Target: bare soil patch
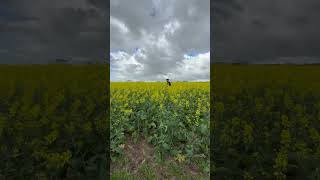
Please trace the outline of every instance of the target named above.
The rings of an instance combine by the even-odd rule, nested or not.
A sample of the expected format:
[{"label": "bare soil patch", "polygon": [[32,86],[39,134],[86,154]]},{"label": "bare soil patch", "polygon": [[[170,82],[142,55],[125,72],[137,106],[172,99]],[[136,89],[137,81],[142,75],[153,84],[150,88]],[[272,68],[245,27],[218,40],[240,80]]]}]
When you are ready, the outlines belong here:
[{"label": "bare soil patch", "polygon": [[[191,178],[189,179],[197,179],[198,175],[203,176],[201,169],[194,164],[179,163],[172,157],[167,157],[164,163],[160,164],[156,162],[155,157],[155,151],[153,147],[146,140],[142,138],[136,143],[129,137],[124,145],[123,144],[125,162],[119,163],[115,162],[111,164],[111,172],[119,171],[124,170],[129,171],[133,175],[139,176],[140,173],[139,170],[143,165],[147,165],[154,173],[157,179],[182,179],[178,177],[181,175]],[[172,167],[178,168],[179,173],[173,173]]]}]

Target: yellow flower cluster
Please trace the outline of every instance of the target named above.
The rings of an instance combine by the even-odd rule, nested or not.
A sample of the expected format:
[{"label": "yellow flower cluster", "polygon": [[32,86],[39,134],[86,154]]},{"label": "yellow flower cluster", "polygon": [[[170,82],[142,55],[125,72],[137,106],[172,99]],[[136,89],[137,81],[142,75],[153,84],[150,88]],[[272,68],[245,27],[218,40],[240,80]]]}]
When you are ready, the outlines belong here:
[{"label": "yellow flower cluster", "polygon": [[127,116],[138,111],[140,107],[151,105],[156,107],[158,111],[162,111],[166,109],[175,110],[176,113],[184,113],[186,120],[190,121],[191,124],[198,126],[200,121],[204,114],[209,114],[210,106],[209,100],[210,96],[210,86],[209,82],[176,82],[170,87],[165,84],[167,83],[157,82],[112,82],[110,88],[111,86],[111,111],[117,111],[113,113],[123,113],[120,115]]},{"label": "yellow flower cluster", "polygon": [[127,136],[133,138],[139,136],[143,136],[162,154],[170,153],[175,157],[177,161],[182,162],[192,157],[200,154],[204,154],[203,160],[208,161],[209,153],[210,93],[210,86],[209,82],[174,82],[171,86],[167,86],[165,82],[112,82],[110,86],[110,91],[111,107],[110,111],[111,129],[110,133],[111,137],[111,148],[112,152],[122,154],[122,146],[126,141]]}]

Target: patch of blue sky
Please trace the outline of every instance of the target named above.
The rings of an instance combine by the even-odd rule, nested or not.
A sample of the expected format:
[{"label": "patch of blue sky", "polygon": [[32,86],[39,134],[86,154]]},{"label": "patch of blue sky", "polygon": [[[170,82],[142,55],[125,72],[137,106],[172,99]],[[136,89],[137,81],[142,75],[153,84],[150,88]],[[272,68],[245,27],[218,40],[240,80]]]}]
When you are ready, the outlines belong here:
[{"label": "patch of blue sky", "polygon": [[202,53],[193,52],[189,52],[187,53],[186,53],[182,56],[186,59],[192,59],[192,58],[197,56]]},{"label": "patch of blue sky", "polygon": [[211,52],[209,51],[205,51],[199,52],[201,51],[197,52],[191,51],[192,52],[188,52],[183,55],[184,58],[187,59],[194,59],[194,57],[196,57],[201,54],[205,54]]},{"label": "patch of blue sky", "polygon": [[134,53],[136,53],[142,49],[137,47],[135,48],[134,49]]}]

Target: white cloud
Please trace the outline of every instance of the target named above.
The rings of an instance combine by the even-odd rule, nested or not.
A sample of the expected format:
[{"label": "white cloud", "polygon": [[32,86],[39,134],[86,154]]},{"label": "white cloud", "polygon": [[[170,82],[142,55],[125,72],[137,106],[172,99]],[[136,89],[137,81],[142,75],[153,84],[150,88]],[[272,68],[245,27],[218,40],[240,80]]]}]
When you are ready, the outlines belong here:
[{"label": "white cloud", "polygon": [[178,63],[179,65],[177,69],[177,73],[175,74],[174,75],[174,79],[180,80],[199,81],[209,81],[210,79],[210,52],[206,52],[208,53],[199,54],[195,56],[190,56],[186,55],[183,57],[185,57],[182,61]]},{"label": "white cloud", "polygon": [[128,33],[129,31],[128,27],[121,21],[118,19],[112,16],[110,16],[110,25],[117,28],[123,33]]},{"label": "white cloud", "polygon": [[176,64],[176,68],[166,72],[162,72],[156,71],[152,78],[148,78],[144,73],[145,68],[143,63],[138,62],[142,59],[146,60],[147,58],[146,54],[144,53],[142,49],[139,49],[131,54],[121,51],[111,53],[111,57],[112,63],[111,70],[116,77],[112,81],[125,81],[129,80],[134,81],[141,81],[139,80],[148,81],[162,81],[168,77],[174,81],[209,81],[210,77],[210,52],[205,53],[192,56],[184,55],[184,58]]},{"label": "white cloud", "polygon": [[173,21],[168,22],[170,23],[165,24],[164,29],[164,33],[167,34],[172,35],[174,34],[176,30],[180,28],[180,24],[179,21],[175,20]]},{"label": "white cloud", "polygon": [[[114,76],[116,81],[124,81],[128,80],[132,77],[134,77],[136,73],[140,73],[143,72],[144,66],[144,65],[140,63],[135,59],[138,58],[145,58],[144,54],[139,50],[132,54],[129,54],[123,51],[111,52],[110,57],[112,62],[111,66],[111,70]],[[131,80],[135,80],[137,79],[133,79]]]},{"label": "white cloud", "polygon": [[[209,51],[210,47],[210,19],[209,0],[197,1],[199,0],[188,0],[188,2],[181,0],[171,1],[173,0],[144,0],[137,2],[126,0],[117,1],[117,3],[111,3],[110,12],[112,22],[110,21],[112,27],[110,30],[111,63],[113,78],[110,80],[117,81],[135,80],[144,81],[152,81],[163,80],[167,77],[178,80],[198,80],[209,79],[209,67],[210,55]],[[199,54],[188,59],[183,57],[190,52],[198,53],[201,52],[207,52],[209,53]],[[203,67],[207,63],[208,69]],[[136,47],[139,50],[135,51]]]}]

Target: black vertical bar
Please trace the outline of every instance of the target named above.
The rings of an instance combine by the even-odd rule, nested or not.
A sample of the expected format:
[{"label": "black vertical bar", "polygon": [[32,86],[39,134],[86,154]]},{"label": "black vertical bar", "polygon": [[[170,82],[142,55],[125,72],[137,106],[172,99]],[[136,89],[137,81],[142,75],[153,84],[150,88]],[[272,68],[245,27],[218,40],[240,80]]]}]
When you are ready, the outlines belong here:
[{"label": "black vertical bar", "polygon": [[107,115],[108,121],[107,127],[108,125],[107,131],[107,135],[106,139],[107,141],[106,145],[107,153],[106,151],[107,163],[107,178],[105,179],[110,179],[110,164],[111,160],[110,153],[110,1],[107,1],[106,8],[107,13],[106,14],[106,34],[107,38],[106,41],[107,47],[106,51],[107,63],[107,83],[106,92],[109,98],[107,98]]}]

